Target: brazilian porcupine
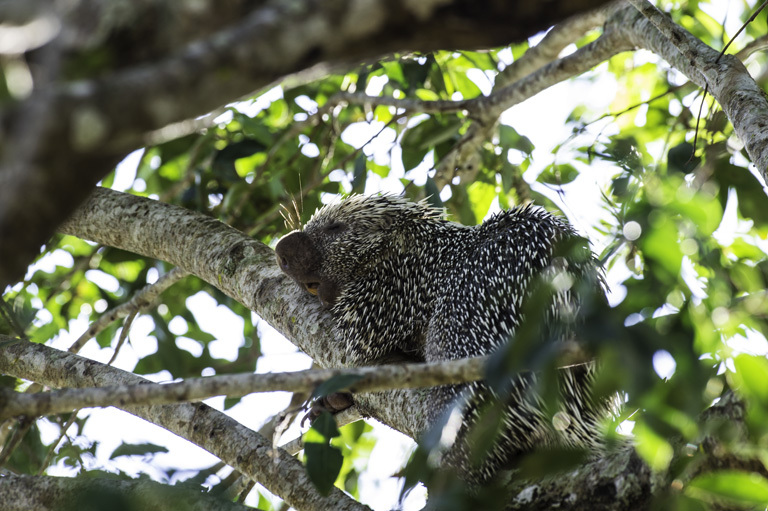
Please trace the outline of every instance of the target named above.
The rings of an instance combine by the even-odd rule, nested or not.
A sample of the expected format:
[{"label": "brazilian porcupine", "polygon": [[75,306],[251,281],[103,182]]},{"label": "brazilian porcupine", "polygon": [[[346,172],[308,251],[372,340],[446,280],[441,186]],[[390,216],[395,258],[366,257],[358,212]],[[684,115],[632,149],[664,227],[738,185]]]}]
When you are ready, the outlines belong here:
[{"label": "brazilian porcupine", "polygon": [[[395,196],[354,196],[319,209],[303,229],[286,235],[275,248],[281,269],[333,311],[337,337],[351,367],[403,361],[440,361],[488,354],[514,336],[522,322],[526,299],[531,293],[532,281],[541,277],[555,289],[543,318],[547,337],[568,337],[580,305],[572,284],[586,279],[598,287],[599,274],[590,251],[583,243],[579,257],[559,256],[556,247],[579,239],[570,226],[541,208],[529,205],[498,213],[477,227],[468,227],[445,220],[440,210]],[[485,403],[497,396],[484,382],[436,387],[431,422],[436,422],[458,395],[463,395],[464,419],[454,445],[444,458],[472,482],[483,482],[521,453],[541,445],[594,446],[599,444],[598,423],[606,414],[607,406],[593,403],[588,390],[593,368],[588,363],[563,372],[559,381],[561,400],[557,421],[531,389],[536,386],[536,376],[529,372],[512,378],[504,403],[499,439],[479,466],[469,461],[469,448],[465,440]]]}]

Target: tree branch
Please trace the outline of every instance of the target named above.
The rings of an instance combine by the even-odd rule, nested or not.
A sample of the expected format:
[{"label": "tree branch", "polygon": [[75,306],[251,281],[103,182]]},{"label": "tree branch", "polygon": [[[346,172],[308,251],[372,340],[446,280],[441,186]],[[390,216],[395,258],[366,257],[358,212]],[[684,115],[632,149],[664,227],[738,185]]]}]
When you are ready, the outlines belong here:
[{"label": "tree branch", "polygon": [[98,507],[96,498],[102,498],[106,495],[125,506],[129,503],[131,509],[140,509],[144,511],[245,511],[253,508],[180,485],[172,486],[144,479],[126,480],[82,477],[78,478],[5,474],[0,477],[0,493],[3,497],[3,510],[9,511],[84,509],[92,509]]},{"label": "tree branch", "polygon": [[[200,446],[237,470],[263,485],[298,510],[328,509],[369,510],[334,487],[326,498],[318,493],[300,462],[284,451],[273,447],[270,441],[224,414],[204,404],[188,404],[145,406],[131,406],[114,403],[118,407],[158,425]],[[140,384],[148,381],[138,376],[73,354],[57,351],[43,345],[22,341],[6,344],[0,352],[0,369],[3,373],[37,382],[55,388]]]},{"label": "tree branch", "polygon": [[[258,314],[323,367],[347,367],[343,347],[338,346],[332,334],[332,316],[313,297],[306,294],[278,269],[273,250],[217,220],[179,207],[98,187],[89,199],[61,228],[65,233],[169,262],[205,280]],[[414,438],[427,427],[425,410],[430,406],[429,389],[401,389],[361,395],[355,400],[362,414],[369,415]]]},{"label": "tree branch", "polygon": [[[33,394],[15,392],[0,388],[0,421],[16,416],[26,416],[31,417],[68,412],[78,408],[135,405],[154,405],[196,401],[216,396],[238,397],[257,392],[290,391],[311,391],[332,378],[356,376],[360,379],[336,390],[356,393],[373,392],[395,388],[417,388],[473,381],[482,379],[488,356],[429,364],[408,364],[346,369],[313,369],[285,373],[224,375],[201,378],[192,378],[179,382],[163,384],[155,383],[129,384],[116,386],[69,389]],[[19,377],[26,377],[14,373],[12,367],[0,367],[1,371]],[[62,357],[56,350],[46,347],[49,357]],[[13,342],[13,338],[0,335],[0,343]]]}]

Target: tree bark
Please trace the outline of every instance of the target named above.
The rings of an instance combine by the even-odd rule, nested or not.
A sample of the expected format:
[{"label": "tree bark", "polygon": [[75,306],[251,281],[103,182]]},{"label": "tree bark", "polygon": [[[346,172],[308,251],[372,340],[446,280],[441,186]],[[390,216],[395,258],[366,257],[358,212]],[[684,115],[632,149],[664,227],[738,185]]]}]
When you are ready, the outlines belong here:
[{"label": "tree bark", "polygon": [[[37,393],[17,392],[0,387],[0,422],[13,417],[24,416],[35,417],[69,412],[81,408],[113,406],[116,402],[125,405],[151,405],[201,401],[216,396],[241,397],[251,393],[282,391],[298,392],[309,395],[322,384],[334,378],[347,377],[348,385],[338,387],[334,391],[355,393],[380,391],[395,388],[420,388],[481,380],[484,376],[484,369],[489,357],[479,357],[426,364],[401,364],[372,367],[341,369],[313,369],[291,372],[257,374],[247,373],[223,375],[187,379],[181,382],[129,384],[81,388],[66,388],[56,391]],[[0,342],[13,342],[13,338],[0,335]],[[14,371],[8,363],[2,370],[9,373]],[[49,356],[58,356],[54,351]]]}]

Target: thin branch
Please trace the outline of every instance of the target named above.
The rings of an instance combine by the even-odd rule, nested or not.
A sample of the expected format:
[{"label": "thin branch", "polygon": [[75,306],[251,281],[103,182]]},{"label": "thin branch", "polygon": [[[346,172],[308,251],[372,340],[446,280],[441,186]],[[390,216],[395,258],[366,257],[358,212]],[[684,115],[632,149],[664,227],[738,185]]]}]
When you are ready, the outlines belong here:
[{"label": "thin branch", "polygon": [[65,436],[68,438],[67,431],[75,421],[77,418],[77,410],[71,414],[66,423],[62,425],[60,433],[57,439],[49,446],[45,457],[38,470],[37,475],[43,475],[45,471],[48,467],[55,453],[56,449]]},{"label": "thin branch", "polygon": [[747,44],[738,52],[735,55],[739,60],[744,61],[750,56],[755,53],[764,49],[768,48],[768,35],[764,35],[760,37],[751,41]]},{"label": "thin branch", "polygon": [[33,424],[33,420],[26,418],[21,418],[16,424],[12,436],[4,446],[0,446],[0,467],[4,466],[20,443]]},{"label": "thin branch", "polygon": [[358,377],[357,381],[336,390],[356,393],[371,392],[396,388],[417,388],[472,381],[482,379],[487,356],[428,364],[388,365],[350,369],[315,369],[285,373],[223,375],[201,378],[194,378],[179,382],[165,384],[149,383],[144,384],[57,390],[45,393],[29,394],[16,392],[0,388],[0,420],[21,415],[31,417],[68,412],[77,408],[136,405],[153,405],[197,401],[219,395],[238,397],[255,392],[290,391],[311,391],[322,383],[337,377]]},{"label": "thin branch", "polygon": [[554,26],[537,45],[530,48],[519,58],[514,61],[496,76],[494,86],[494,91],[503,88],[557,59],[562,50],[605,22],[609,14],[622,5],[623,1],[619,0],[593,10],[585,12],[567,19]]},{"label": "thin branch", "polygon": [[759,14],[768,4],[768,0],[766,0],[756,9],[750,17],[739,29],[723,48],[720,54],[720,57],[725,54],[726,51],[734,41],[749,24],[754,21]]},{"label": "thin branch", "polygon": [[254,485],[253,481],[234,470],[230,475],[218,485],[217,488],[225,488],[220,491],[223,497],[230,501],[244,500]]},{"label": "thin branch", "polygon": [[117,357],[127,338],[131,327],[134,320],[137,314],[136,312],[131,312],[125,320],[121,329],[120,335],[117,343],[115,347],[112,355],[106,365],[111,365]]}]

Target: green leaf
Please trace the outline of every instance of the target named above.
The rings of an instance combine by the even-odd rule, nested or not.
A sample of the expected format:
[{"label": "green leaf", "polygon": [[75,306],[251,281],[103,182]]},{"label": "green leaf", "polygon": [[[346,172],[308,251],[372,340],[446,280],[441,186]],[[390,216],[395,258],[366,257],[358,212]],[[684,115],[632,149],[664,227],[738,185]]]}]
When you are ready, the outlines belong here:
[{"label": "green leaf", "polygon": [[328,441],[332,438],[340,436],[340,433],[333,417],[330,413],[326,411],[321,414],[312,424],[311,428],[319,433]]},{"label": "green leaf", "polygon": [[353,173],[352,188],[352,192],[359,194],[364,193],[367,175],[367,159],[365,154],[360,153],[355,160]]},{"label": "green leaf", "polygon": [[170,451],[165,447],[156,445],[151,443],[133,444],[129,444],[123,443],[112,452],[109,459],[114,459],[121,456],[144,455],[159,453],[166,453]]},{"label": "green leaf", "polygon": [[768,505],[768,480],[758,473],[733,470],[723,470],[699,475],[688,483],[686,491],[689,495],[705,500],[712,500],[725,499],[737,504],[756,505],[763,507]]},{"label": "green leaf", "polygon": [[488,212],[493,201],[496,197],[496,193],[495,186],[484,182],[477,181],[466,187],[475,218],[480,219],[484,218]]},{"label": "green leaf", "polygon": [[254,140],[244,139],[242,141],[230,144],[219,151],[213,160],[212,167],[215,176],[220,179],[231,182],[238,182],[240,178],[237,173],[235,162],[240,159],[248,157],[266,149],[262,143]]},{"label": "green leaf", "polygon": [[713,176],[720,184],[721,188],[720,193],[723,204],[729,187],[735,189],[738,199],[738,208],[744,218],[750,218],[761,224],[768,224],[768,199],[759,181],[746,168],[738,167],[730,163],[728,159],[724,157],[715,163]]},{"label": "green leaf", "polygon": [[325,443],[305,443],[304,448],[306,463],[306,468],[310,479],[321,494],[327,495],[333,487],[343,465],[343,456],[340,449]]},{"label": "green leaf", "polygon": [[520,135],[513,127],[502,124],[499,127],[499,137],[500,145],[506,148],[519,150],[529,155],[532,153],[535,147],[531,141],[526,136]]},{"label": "green leaf", "polygon": [[425,184],[425,192],[426,198],[429,204],[437,208],[444,208],[444,204],[440,198],[439,190],[438,190],[435,182],[431,177],[427,177],[427,181]]},{"label": "green leaf", "polygon": [[537,181],[548,184],[557,185],[562,185],[567,184],[575,180],[579,176],[579,172],[572,164],[554,164],[549,166],[538,176]]},{"label": "green leaf", "polygon": [[701,158],[694,156],[694,149],[693,145],[687,142],[684,142],[671,148],[668,153],[668,170],[685,173],[689,173],[698,166]]},{"label": "green leaf", "polygon": [[311,398],[316,399],[336,392],[347,391],[356,383],[364,377],[360,375],[354,375],[346,374],[344,375],[337,375],[325,381],[316,388],[312,394]]},{"label": "green leaf", "polygon": [[438,144],[442,142],[457,136],[463,123],[458,117],[451,117],[445,122],[438,121],[436,118],[431,117],[426,119],[417,125],[409,128],[402,137],[403,163],[406,171],[415,167],[421,162],[428,151]]},{"label": "green leaf", "polygon": [[658,217],[654,223],[638,241],[644,254],[648,257],[654,260],[671,275],[676,278],[679,275],[682,264],[682,253],[678,241],[678,232],[676,227],[672,221],[666,217]]},{"label": "green leaf", "polygon": [[648,464],[653,469],[657,471],[662,471],[666,470],[673,457],[673,450],[670,444],[643,422],[637,422],[633,430],[636,440],[636,449],[638,453]]},{"label": "green leaf", "polygon": [[768,379],[768,360],[762,356],[756,356],[745,354],[741,354],[733,358],[735,372],[729,374],[730,379],[734,387],[744,396],[759,400],[763,405],[768,407],[768,385],[765,384]]}]

